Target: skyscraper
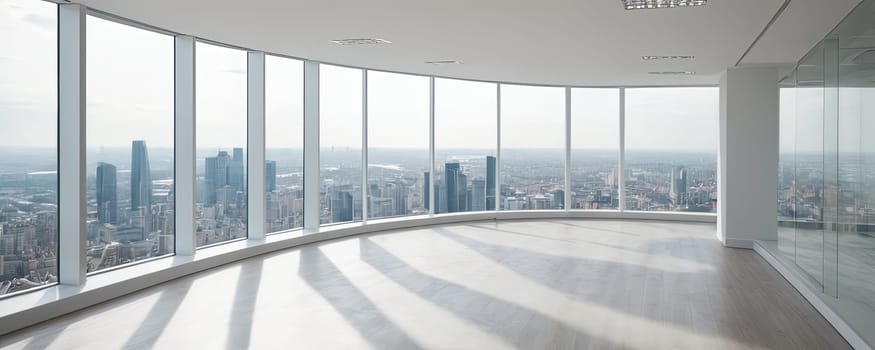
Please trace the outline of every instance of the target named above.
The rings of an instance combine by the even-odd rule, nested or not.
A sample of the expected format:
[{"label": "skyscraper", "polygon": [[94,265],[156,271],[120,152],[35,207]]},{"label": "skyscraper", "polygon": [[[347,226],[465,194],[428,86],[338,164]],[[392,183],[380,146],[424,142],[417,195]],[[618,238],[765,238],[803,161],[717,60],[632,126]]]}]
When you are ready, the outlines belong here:
[{"label": "skyscraper", "polygon": [[470,211],[482,211],[486,209],[486,196],[485,194],[487,189],[485,180],[481,178],[472,180],[471,200],[471,204]]},{"label": "skyscraper", "polygon": [[132,143],[131,194],[131,210],[136,210],[143,207],[146,213],[150,212],[152,201],[152,195],[151,186],[152,184],[148,153],[145,141],[141,140],[134,140]]},{"label": "skyscraper", "polygon": [[117,180],[117,171],[115,166],[107,163],[99,162],[96,173],[97,179],[96,190],[96,194],[98,218],[101,224],[107,223],[112,224],[118,224]]},{"label": "skyscraper", "polygon": [[332,222],[344,222],[353,220],[353,197],[351,193],[351,186],[339,186],[333,190],[331,194],[330,207],[332,219]]},{"label": "skyscraper", "polygon": [[426,209],[430,209],[430,186],[431,182],[430,177],[430,173],[428,172],[424,172],[424,181],[423,190],[424,206]]},{"label": "skyscraper", "polygon": [[265,187],[267,192],[271,192],[276,190],[276,161],[267,160],[265,168]]},{"label": "skyscraper", "polygon": [[464,190],[464,185],[459,184],[460,164],[458,163],[445,163],[445,177],[444,181],[447,193],[446,198],[447,202],[447,212],[458,212],[460,207],[460,187]]},{"label": "skyscraper", "polygon": [[238,191],[243,191],[245,188],[245,166],[243,156],[243,148],[233,148],[233,157],[230,162],[228,169],[228,184]]},{"label": "skyscraper", "polygon": [[487,164],[486,185],[486,210],[495,210],[496,198],[495,194],[496,182],[496,158],[493,156],[486,156]]},{"label": "skyscraper", "polygon": [[215,204],[217,201],[217,191],[229,185],[228,176],[231,159],[229,155],[226,151],[219,151],[216,157],[207,157],[205,160],[205,176],[207,191],[207,204]]}]

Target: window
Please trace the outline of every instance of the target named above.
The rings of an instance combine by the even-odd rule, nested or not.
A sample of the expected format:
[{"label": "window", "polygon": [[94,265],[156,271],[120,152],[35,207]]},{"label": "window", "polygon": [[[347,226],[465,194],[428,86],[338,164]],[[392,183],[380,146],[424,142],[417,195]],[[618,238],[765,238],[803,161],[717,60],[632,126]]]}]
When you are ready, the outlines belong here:
[{"label": "window", "polygon": [[625,147],[626,197],[626,210],[663,211],[684,211],[715,212],[717,197],[717,165],[718,115],[719,111],[718,88],[702,87],[686,88],[644,88],[626,89]]},{"label": "window", "polygon": [[265,132],[266,158],[265,171],[266,209],[266,233],[275,232],[302,227],[303,221],[303,61],[294,60],[267,55],[265,63],[265,82],[266,128]]},{"label": "window", "polygon": [[57,282],[58,229],[57,218],[57,6],[48,2],[20,0],[0,0],[0,96],[0,196],[0,295],[23,291],[30,288]]},{"label": "window", "polygon": [[563,88],[526,86],[518,85],[501,85],[501,188],[502,210],[526,210],[565,209],[564,173],[565,169],[565,93]]},{"label": "window", "polygon": [[[433,186],[435,213],[446,213],[472,211],[495,210],[496,153],[497,133],[497,91],[496,84],[447,79],[435,79],[435,176],[426,175],[424,180],[426,187]],[[430,199],[427,191],[423,202],[428,205]]]},{"label": "window", "polygon": [[174,179],[174,45],[172,37],[88,16],[86,45],[87,121],[86,132],[88,231],[86,262],[90,272],[147,258],[174,253],[174,202],[172,194]]},{"label": "window", "polygon": [[322,64],[320,68],[320,136],[320,223],[334,223],[354,221],[360,221],[362,217],[362,152],[362,70],[326,65]]},{"label": "window", "polygon": [[426,214],[424,188],[424,174],[428,172],[429,148],[429,79],[425,77],[368,71],[368,208],[369,218],[374,218]]},{"label": "window", "polygon": [[619,136],[620,110],[619,89],[593,88],[572,89],[571,102],[571,179],[570,184],[571,198],[570,209],[618,209],[620,200],[618,187],[619,179]]},{"label": "window", "polygon": [[197,165],[198,169],[196,218],[197,222],[196,242],[198,246],[208,245],[247,236],[246,158],[245,152],[247,127],[247,59],[246,52],[198,42],[196,46],[196,113]]}]

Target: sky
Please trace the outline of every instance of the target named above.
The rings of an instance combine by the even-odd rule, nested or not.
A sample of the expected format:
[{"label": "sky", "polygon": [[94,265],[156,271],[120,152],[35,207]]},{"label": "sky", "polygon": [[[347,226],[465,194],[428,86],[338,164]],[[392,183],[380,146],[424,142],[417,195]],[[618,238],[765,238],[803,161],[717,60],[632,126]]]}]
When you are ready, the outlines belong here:
[{"label": "sky", "polygon": [[[149,147],[173,147],[173,37],[88,16],[87,24],[87,148],[130,147],[131,140],[146,140]],[[55,146],[56,29],[54,4],[35,0],[0,0],[0,146]],[[718,103],[717,88],[680,88],[676,89],[627,89],[626,149],[716,151]],[[227,149],[246,146],[246,52],[198,42],[196,49],[196,77],[197,147]],[[428,144],[428,78],[369,71],[369,143],[371,147],[397,148],[426,148]],[[495,149],[497,122],[496,84],[436,78],[435,83],[435,144],[440,149]],[[564,146],[564,88],[502,85],[502,146],[510,148],[560,148]],[[321,144],[323,148],[359,148],[362,140],[362,70],[324,65],[320,69]],[[302,62],[268,55],[266,70],[266,141],[267,147],[302,148],[303,120],[303,66]],[[572,89],[572,143],[574,148],[615,149],[618,138],[618,99],[616,89]]]}]

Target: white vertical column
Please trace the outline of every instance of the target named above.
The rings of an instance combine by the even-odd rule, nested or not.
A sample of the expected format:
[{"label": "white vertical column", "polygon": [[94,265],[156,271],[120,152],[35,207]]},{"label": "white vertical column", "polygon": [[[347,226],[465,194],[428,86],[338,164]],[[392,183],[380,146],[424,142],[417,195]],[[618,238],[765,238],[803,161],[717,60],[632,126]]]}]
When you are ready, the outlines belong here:
[{"label": "white vertical column", "polygon": [[501,207],[500,199],[501,199],[500,191],[501,187],[501,84],[496,84],[496,147],[495,182],[495,210],[499,211]]},{"label": "white vertical column", "polygon": [[565,155],[564,190],[564,210],[568,211],[570,206],[571,198],[571,88],[565,87]]},{"label": "white vertical column", "polygon": [[195,209],[196,189],[196,149],[195,58],[195,38],[188,36],[176,36],[175,41],[175,147],[175,178],[174,182],[175,208],[175,240],[176,254],[184,256],[194,255],[196,248],[196,213]]},{"label": "white vertical column", "polygon": [[266,232],[265,223],[266,219],[265,168],[266,163],[265,134],[265,52],[248,52],[247,56],[247,149],[247,160],[248,174],[247,179],[248,221],[248,238],[257,240],[264,239]]},{"label": "white vertical column", "polygon": [[362,119],[361,123],[362,135],[362,156],[361,154],[362,164],[362,223],[366,225],[368,216],[368,133],[368,70],[364,69],[362,71]]},{"label": "white vertical column", "polygon": [[320,224],[319,210],[320,206],[320,149],[319,90],[319,62],[305,61],[304,66],[304,231],[317,231]]},{"label": "white vertical column", "polygon": [[428,188],[425,189],[429,195],[429,215],[434,215],[435,211],[435,198],[436,192],[434,191],[435,183],[435,79],[433,76],[429,78],[429,175]]},{"label": "white vertical column", "polygon": [[625,88],[619,88],[619,137],[618,172],[617,176],[619,201],[619,209],[621,212],[626,210],[625,196],[625,168],[624,170],[625,161]]},{"label": "white vertical column", "polygon": [[59,8],[58,29],[58,132],[59,228],[59,278],[62,285],[81,285],[85,283],[86,275],[86,263],[85,256],[87,232],[85,223],[86,213],[86,156],[85,151],[86,133],[86,54],[86,10],[84,6],[76,4],[60,4]]},{"label": "white vertical column", "polygon": [[727,247],[752,248],[754,240],[777,240],[776,200],[779,142],[779,109],[778,73],[776,68],[762,67],[729,68],[721,78],[719,130],[720,147],[719,151],[718,236]]}]

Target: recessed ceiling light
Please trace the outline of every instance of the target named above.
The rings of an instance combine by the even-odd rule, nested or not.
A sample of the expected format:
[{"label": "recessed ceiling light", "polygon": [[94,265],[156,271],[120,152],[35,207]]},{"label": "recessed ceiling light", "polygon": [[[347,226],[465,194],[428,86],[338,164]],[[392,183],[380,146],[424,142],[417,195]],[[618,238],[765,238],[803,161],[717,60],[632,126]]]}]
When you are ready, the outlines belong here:
[{"label": "recessed ceiling light", "polygon": [[652,72],[648,72],[648,74],[655,75],[692,75],[696,74],[696,72],[688,71],[650,71]]},{"label": "recessed ceiling light", "polygon": [[445,65],[462,64],[463,62],[456,60],[438,60],[434,61],[427,61],[424,63],[435,65]]},{"label": "recessed ceiling light", "polygon": [[378,38],[349,38],[345,39],[330,40],[330,42],[340,45],[363,45],[384,44],[391,44],[391,42],[387,40]]},{"label": "recessed ceiling light", "polygon": [[626,10],[643,9],[667,8],[701,6],[706,4],[707,0],[621,0],[623,3]]},{"label": "recessed ceiling light", "polygon": [[695,58],[695,56],[689,55],[646,55],[641,58],[646,61],[655,60],[691,60]]}]

